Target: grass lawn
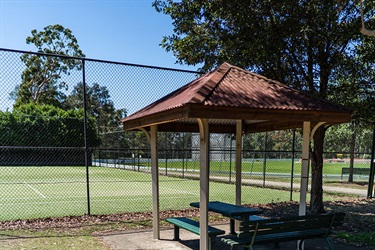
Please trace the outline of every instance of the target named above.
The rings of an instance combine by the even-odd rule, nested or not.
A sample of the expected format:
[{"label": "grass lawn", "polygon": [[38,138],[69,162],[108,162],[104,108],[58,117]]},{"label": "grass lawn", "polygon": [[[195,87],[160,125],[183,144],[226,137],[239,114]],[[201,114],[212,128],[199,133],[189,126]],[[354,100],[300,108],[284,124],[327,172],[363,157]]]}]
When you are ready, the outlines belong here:
[{"label": "grass lawn", "polygon": [[[89,167],[89,182],[87,183],[85,167],[0,167],[0,221],[9,220],[54,217],[73,215],[94,214],[104,214],[128,212],[152,211],[151,182],[151,173],[104,167]],[[199,174],[198,163],[191,161],[178,161],[170,162],[160,161],[160,206],[161,210],[174,209],[184,209],[192,202],[199,201],[199,181],[187,178],[180,178],[164,175],[173,172],[184,173],[185,177]],[[290,191],[271,189],[252,186],[242,186],[242,202],[250,204],[259,204],[277,201],[288,201],[290,197]],[[290,183],[290,174],[291,162],[287,160],[268,160],[266,165],[267,181],[284,182]],[[233,184],[210,182],[210,200],[217,200],[231,203],[235,202],[235,188]],[[243,161],[243,178],[254,179],[261,184],[264,179],[262,173],[264,165],[259,161]],[[325,173],[336,175],[337,179],[324,178],[325,184],[341,186],[346,183],[340,180],[341,167],[349,165],[344,163],[325,163]],[[234,163],[224,162],[211,162],[211,176],[225,177],[229,179],[229,170],[234,169]],[[352,187],[367,189],[366,181]],[[299,173],[300,163],[295,162],[295,174]],[[293,192],[293,200],[299,200],[299,193]],[[298,184],[299,178],[295,177],[294,182]],[[232,172],[232,181],[236,178]]]},{"label": "grass lawn", "polygon": [[[91,214],[97,215],[104,214],[115,214],[151,211],[151,174],[115,168],[89,167],[89,186],[86,182],[86,169],[82,167],[0,167],[0,221],[10,220],[67,216],[87,214],[87,188],[89,188]],[[145,217],[142,221],[124,220],[113,218],[102,224],[99,217],[93,217],[95,222],[74,227],[65,224],[72,220],[72,217],[63,217],[63,225],[40,228],[36,226],[31,229],[23,228],[15,230],[8,229],[0,231],[0,249],[96,249],[101,250],[110,249],[94,236],[102,232],[148,227],[151,225],[151,219]],[[199,180],[194,180],[160,175],[160,206],[162,211],[184,209],[189,208],[189,203],[199,201]],[[288,191],[248,186],[242,186],[242,203],[247,204],[263,204],[289,201],[290,192]],[[210,201],[217,200],[234,203],[235,185],[226,183],[210,182]],[[212,168],[212,174],[219,170],[231,168],[229,164],[215,163]],[[260,171],[259,164],[245,165],[244,168]],[[338,197],[325,196],[325,201],[335,201]],[[293,192],[293,200],[299,201],[299,192]],[[352,234],[343,232],[341,237],[349,239]],[[269,169],[276,163],[270,161]],[[354,237],[352,240],[357,242],[361,240]],[[335,168],[341,164],[334,163]],[[20,222],[26,226],[28,222]],[[364,241],[369,242],[368,236]],[[283,167],[288,167],[286,162]],[[359,233],[357,237],[363,237]],[[352,219],[354,224],[356,219]]]},{"label": "grass lawn", "polygon": [[5,230],[0,231],[0,250],[6,250],[10,249],[14,250],[33,249],[49,249],[53,250],[58,249],[80,249],[103,250],[110,250],[109,246],[105,246],[99,239],[92,235],[97,231],[105,231],[114,229],[114,226],[96,225],[98,226],[91,225],[93,226],[83,226],[71,228],[65,228],[60,226],[59,228],[37,229],[35,230],[31,229]]},{"label": "grass lawn", "polygon": [[[243,179],[252,179],[262,181],[264,177],[265,180],[270,181],[289,183],[291,182],[292,163],[291,160],[283,159],[268,159],[264,165],[263,160],[245,161],[242,162]],[[348,168],[349,164],[346,162],[324,162],[323,173],[323,181],[324,185],[345,187],[360,189],[367,189],[368,179],[368,175],[364,174],[354,174],[353,183],[348,183],[348,174],[341,176],[341,172],[342,168]],[[190,160],[188,161],[174,161],[166,162],[162,159],[159,163],[160,172],[165,173],[177,172],[180,173],[194,173],[199,171],[199,162]],[[211,161],[210,169],[211,171],[211,175],[227,177],[231,174],[233,180],[235,177],[235,163]],[[294,183],[299,183],[299,176],[301,168],[301,163],[295,160],[294,165]],[[355,162],[354,168],[369,168],[369,164]],[[143,166],[148,166],[148,162],[143,162]],[[262,175],[265,168],[265,176]],[[308,183],[312,183],[310,179]]]},{"label": "grass lawn", "polygon": [[[291,159],[266,159],[266,163],[262,160],[256,159],[258,160],[248,160],[242,162],[242,172],[250,173],[255,172],[263,172],[265,168],[265,171],[271,173],[277,173],[290,174],[292,167],[292,163]],[[171,161],[159,160],[159,168],[166,169],[175,169],[182,170],[183,167],[187,171],[199,171],[199,161],[190,160],[180,161]],[[349,162],[324,162],[323,171],[323,175],[341,175],[342,168],[349,168]],[[210,170],[216,172],[224,172],[235,171],[235,162],[223,161],[210,161]],[[294,165],[294,174],[300,174],[301,167],[301,163],[297,160],[295,160]],[[354,165],[355,168],[370,168],[369,164],[355,162]],[[150,166],[150,162],[143,162],[139,164],[142,166]]]},{"label": "grass lawn", "polygon": [[[85,167],[0,167],[0,220],[9,220],[54,217],[70,215],[82,215],[88,213],[88,187],[90,198],[90,214],[105,214],[127,212],[140,212],[152,210],[151,174],[147,173],[112,168],[94,167],[89,167],[89,185],[86,184]],[[199,181],[190,179],[165,176],[161,175],[159,179],[160,183],[160,210],[173,209],[183,209],[188,207],[191,202],[199,201]],[[289,200],[290,191],[244,186],[242,190],[243,203],[254,204]],[[217,200],[231,203],[235,203],[235,185],[215,182],[210,182],[210,200]],[[294,201],[299,199],[298,193],[294,193]]]}]

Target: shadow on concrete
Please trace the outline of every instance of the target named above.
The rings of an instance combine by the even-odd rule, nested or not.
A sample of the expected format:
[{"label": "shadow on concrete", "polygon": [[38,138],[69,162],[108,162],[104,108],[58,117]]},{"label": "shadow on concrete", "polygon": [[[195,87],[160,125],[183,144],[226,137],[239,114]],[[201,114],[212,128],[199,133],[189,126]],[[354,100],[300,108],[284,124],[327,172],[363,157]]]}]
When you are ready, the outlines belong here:
[{"label": "shadow on concrete", "polygon": [[[163,229],[160,233],[160,239],[153,239],[153,235],[152,230],[139,230],[119,232],[112,233],[100,236],[102,242],[114,250],[165,250],[169,249],[178,250],[199,250],[199,236],[184,230],[180,230],[180,235],[181,241],[173,241],[173,229]],[[305,240],[305,250],[323,250],[330,249],[324,239]],[[333,245],[336,250],[348,250],[367,249],[363,247],[360,247],[334,240],[332,240]],[[288,242],[280,243],[278,249],[282,250],[297,249],[297,241]],[[220,240],[221,237],[217,237],[215,243],[216,249],[229,249],[231,248]],[[260,250],[265,250],[274,249],[274,244],[267,245],[256,246],[255,249]],[[228,224],[215,225],[215,227],[228,231],[229,229]],[[242,249],[240,246],[235,249]]]}]

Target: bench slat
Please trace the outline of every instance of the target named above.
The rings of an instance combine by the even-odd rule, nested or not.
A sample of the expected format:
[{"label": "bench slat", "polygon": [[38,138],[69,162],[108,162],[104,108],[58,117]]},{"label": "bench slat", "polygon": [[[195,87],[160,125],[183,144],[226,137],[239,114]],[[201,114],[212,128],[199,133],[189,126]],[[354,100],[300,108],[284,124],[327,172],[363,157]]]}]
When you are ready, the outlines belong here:
[{"label": "bench slat", "polygon": [[[180,240],[179,234],[180,228],[182,228],[196,234],[200,235],[200,227],[199,222],[193,220],[185,217],[176,217],[172,218],[167,218],[166,221],[172,224],[174,224],[174,240]],[[225,231],[211,226],[208,226],[209,246],[209,250],[211,250],[215,249],[215,242],[214,240],[217,235],[225,234]]]},{"label": "bench slat", "polygon": [[[189,231],[198,235],[200,235],[200,231],[199,222],[193,220],[185,217],[175,217],[173,218],[167,218],[166,221],[179,227]],[[210,236],[213,235],[218,235],[225,234],[225,231],[211,226],[208,226],[208,233]]]},{"label": "bench slat", "polygon": [[[277,223],[263,225],[259,225],[257,233],[257,235],[262,234],[268,234],[270,230],[271,231],[275,233],[284,232],[292,232],[301,230],[305,230],[306,228],[311,229],[319,229],[324,228],[328,229],[329,228],[329,224],[320,225],[318,224],[300,223],[299,225],[296,221],[292,223]],[[248,229],[250,230],[243,230],[243,232],[253,232],[256,230],[252,229]]]},{"label": "bench slat", "polygon": [[[255,241],[257,244],[270,243],[287,241],[298,240],[302,238],[304,239],[321,237],[325,236],[325,230],[321,230],[317,229],[319,230],[309,230],[292,232],[284,233],[271,234],[265,235],[261,235],[256,237]],[[244,237],[228,236],[230,237],[221,238],[223,239],[221,240],[230,245],[246,245],[251,243],[252,239],[249,237]]]},{"label": "bench slat", "polygon": [[274,233],[285,232],[290,232],[302,230],[305,230],[306,228],[313,229],[329,228],[331,224],[332,217],[323,216],[325,217],[320,217],[314,218],[316,217],[300,219],[296,218],[288,219],[281,219],[276,222],[268,222],[267,220],[261,221],[256,224],[252,223],[243,223],[240,227],[240,232],[246,232],[246,234],[250,234],[254,232],[257,224],[258,224],[257,235],[262,234],[268,234],[270,230]]},{"label": "bench slat", "polygon": [[240,221],[240,231],[237,235],[231,236],[223,236],[222,241],[232,246],[237,245],[252,245],[295,240],[302,240],[321,237],[325,237],[328,243],[328,236],[331,232],[332,226],[337,226],[341,225],[344,219],[345,213],[334,213],[329,214],[309,215],[275,219],[267,219],[251,221]]}]

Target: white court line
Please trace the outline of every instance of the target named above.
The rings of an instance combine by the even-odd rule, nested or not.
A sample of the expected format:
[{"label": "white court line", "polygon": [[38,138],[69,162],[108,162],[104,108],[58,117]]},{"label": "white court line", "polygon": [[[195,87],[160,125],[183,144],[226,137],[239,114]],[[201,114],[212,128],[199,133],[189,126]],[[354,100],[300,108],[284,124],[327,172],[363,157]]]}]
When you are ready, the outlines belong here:
[{"label": "white court line", "polygon": [[[26,204],[26,205],[45,204],[52,204],[69,203],[67,204],[74,203],[83,203],[87,202],[83,199],[84,200],[75,200],[77,201],[71,200],[56,201],[38,202],[19,202],[15,204],[20,205]],[[147,199],[143,198],[132,198],[126,200],[152,200],[152,197],[151,197]],[[181,199],[181,197],[179,196],[172,197],[174,196],[170,197],[166,197],[164,198],[160,198],[164,200],[167,199]],[[14,203],[2,203],[1,206],[14,206]],[[98,201],[109,201],[116,201],[119,199],[101,199]]]},{"label": "white court line", "polygon": [[29,183],[23,182],[25,184],[31,189],[38,194],[43,198],[46,198],[46,196],[35,188],[28,184]]},{"label": "white court line", "polygon": [[[40,195],[42,198],[46,198],[46,196],[35,188],[28,184],[27,182],[23,181],[24,185],[25,184],[36,193]],[[14,168],[10,168],[10,171],[14,174],[18,174],[12,169]]]}]

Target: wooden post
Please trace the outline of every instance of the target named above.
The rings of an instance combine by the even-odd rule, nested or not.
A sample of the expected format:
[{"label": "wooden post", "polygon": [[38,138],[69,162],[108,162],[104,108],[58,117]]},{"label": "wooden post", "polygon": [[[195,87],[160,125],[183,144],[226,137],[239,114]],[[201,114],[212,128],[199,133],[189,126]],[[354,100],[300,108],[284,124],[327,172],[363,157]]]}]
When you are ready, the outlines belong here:
[{"label": "wooden post", "polygon": [[[242,203],[241,197],[242,181],[242,120],[237,120],[236,123],[236,162],[235,166],[236,170],[236,205],[241,205]],[[236,220],[236,222],[235,227],[238,232],[239,229],[239,221]]]},{"label": "wooden post", "polygon": [[308,178],[309,160],[310,138],[310,122],[305,121],[303,124],[303,132],[302,153],[302,160],[301,173],[300,194],[299,215],[305,215],[306,213],[306,198],[308,187]]},{"label": "wooden post", "polygon": [[159,220],[160,222],[159,213],[159,193],[158,162],[158,158],[157,135],[157,125],[152,125],[150,128],[150,133],[151,155],[151,161],[152,183],[152,203],[153,225],[153,238],[156,239],[160,239],[160,225]]},{"label": "wooden post", "polygon": [[242,120],[237,120],[236,123],[236,205],[241,205],[241,195],[242,175]]},{"label": "wooden post", "polygon": [[207,119],[198,119],[199,128],[200,134],[200,250],[209,250],[208,224],[208,211],[209,189],[209,128]]}]

